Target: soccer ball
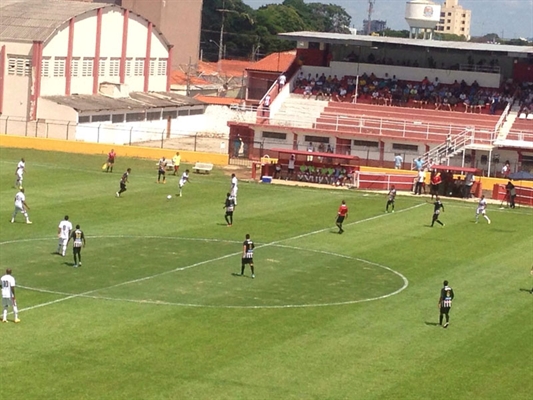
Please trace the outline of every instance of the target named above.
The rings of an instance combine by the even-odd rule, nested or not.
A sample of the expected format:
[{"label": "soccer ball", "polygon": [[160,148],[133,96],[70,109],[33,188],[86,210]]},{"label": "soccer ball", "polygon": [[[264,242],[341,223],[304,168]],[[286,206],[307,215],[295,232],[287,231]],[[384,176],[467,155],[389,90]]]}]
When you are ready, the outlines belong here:
[{"label": "soccer ball", "polygon": [[169,201],[172,197],[173,196],[169,194],[167,197],[168,200],[169,198]]}]

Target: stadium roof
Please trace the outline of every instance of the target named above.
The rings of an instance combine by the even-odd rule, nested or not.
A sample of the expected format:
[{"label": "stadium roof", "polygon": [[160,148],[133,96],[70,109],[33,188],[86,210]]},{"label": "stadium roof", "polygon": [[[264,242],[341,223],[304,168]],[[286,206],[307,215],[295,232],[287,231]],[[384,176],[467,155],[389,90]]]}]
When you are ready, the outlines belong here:
[{"label": "stadium roof", "polygon": [[59,96],[45,96],[43,98],[74,109],[79,112],[93,112],[123,110],[147,110],[157,108],[171,108],[192,106],[205,104],[202,101],[185,96],[170,92],[132,92],[128,97],[118,98],[114,98],[102,95],[81,95]]},{"label": "stadium roof", "polygon": [[533,46],[525,46],[503,45],[484,43],[464,42],[429,40],[414,39],[390,37],[358,35],[335,33],[331,33],[304,31],[299,32],[281,33],[277,35],[282,39],[298,41],[340,44],[369,47],[378,46],[381,44],[389,44],[430,48],[453,49],[457,50],[474,51],[503,52],[513,56],[529,56],[533,57]]},{"label": "stadium roof", "polygon": [[[0,40],[24,42],[34,42],[32,41],[45,42],[51,38],[55,31],[72,18],[100,8],[121,10],[124,8],[111,4],[81,1],[55,0],[0,0]],[[159,31],[154,29],[162,38],[163,41],[168,47],[169,43]],[[140,18],[146,19],[139,15]]]}]

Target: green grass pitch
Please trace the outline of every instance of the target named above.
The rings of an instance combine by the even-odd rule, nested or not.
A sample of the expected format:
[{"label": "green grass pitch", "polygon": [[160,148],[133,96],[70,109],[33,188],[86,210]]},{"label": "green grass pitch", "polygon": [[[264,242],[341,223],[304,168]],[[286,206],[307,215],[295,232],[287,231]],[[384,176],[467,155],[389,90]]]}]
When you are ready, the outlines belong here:
[{"label": "green grass pitch", "polygon": [[[502,209],[492,205],[487,209],[493,224],[474,223],[475,204],[445,199],[444,226],[429,227],[433,207],[422,198],[398,196],[395,214],[384,214],[386,199],[383,194],[280,186],[240,181],[234,226],[225,227],[223,204],[232,172],[217,168],[209,175],[191,174],[191,183],[184,186],[184,197],[165,198],[177,191],[177,178],[169,175],[167,185],[157,184],[154,160],[118,159],[113,174],[100,172],[103,157],[0,148],[0,271],[11,267],[16,280],[21,323],[0,324],[2,393],[14,399],[318,399],[529,399],[533,391],[533,296],[527,292],[533,285],[529,272],[533,262],[533,213],[530,208]],[[65,214],[87,234],[87,246],[83,251],[83,268],[73,268],[70,246],[65,259],[55,254],[57,225]],[[9,222],[13,208],[15,165],[24,156],[28,165],[24,180],[32,225]],[[443,279],[448,279],[456,294],[449,329],[439,328],[437,302]],[[257,246],[255,254],[256,279],[231,275],[240,271],[240,254],[245,233],[250,233]],[[338,235],[333,222],[341,199],[345,199],[350,210],[343,235]],[[120,176],[128,166],[133,168],[127,193],[115,199]]]}]

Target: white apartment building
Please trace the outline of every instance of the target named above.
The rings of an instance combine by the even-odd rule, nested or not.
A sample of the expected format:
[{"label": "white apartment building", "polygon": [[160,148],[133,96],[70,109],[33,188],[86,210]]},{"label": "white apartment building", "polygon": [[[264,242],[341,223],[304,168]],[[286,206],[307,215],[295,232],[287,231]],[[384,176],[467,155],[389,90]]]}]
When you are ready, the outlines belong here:
[{"label": "white apartment building", "polygon": [[458,0],[445,0],[441,8],[441,15],[440,20],[437,26],[437,31],[443,33],[449,34],[464,35],[468,41],[470,39],[471,17],[471,10],[465,9],[460,5],[458,4]]}]

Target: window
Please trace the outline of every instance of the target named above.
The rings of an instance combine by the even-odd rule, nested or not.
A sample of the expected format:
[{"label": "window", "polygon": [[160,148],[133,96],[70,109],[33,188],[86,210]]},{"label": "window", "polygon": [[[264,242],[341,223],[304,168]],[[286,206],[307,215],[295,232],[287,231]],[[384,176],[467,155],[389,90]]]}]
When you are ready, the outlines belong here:
[{"label": "window", "polygon": [[135,59],[134,68],[134,76],[143,76],[144,74],[144,61],[146,61],[142,58],[137,58]]},{"label": "window", "polygon": [[158,63],[157,75],[161,76],[165,76],[167,73],[167,59],[160,59],[159,58]]},{"label": "window", "polygon": [[418,147],[417,145],[401,144],[397,143],[393,143],[392,147],[394,151],[395,150],[400,150],[412,152],[418,152]]},{"label": "window", "polygon": [[124,114],[114,114],[110,117],[112,117],[112,123],[123,123],[124,121]]},{"label": "window", "polygon": [[113,76],[115,77],[119,76],[120,70],[120,58],[111,58],[109,66],[109,76]]},{"label": "window", "polygon": [[175,110],[171,111],[163,111],[163,119],[168,119],[170,117],[172,119],[178,118],[177,117],[177,111]]},{"label": "window", "polygon": [[146,119],[150,121],[159,120],[161,119],[161,111],[155,111],[151,112],[147,112],[146,117]]},{"label": "window", "polygon": [[106,76],[106,72],[107,58],[100,58],[99,61],[99,76]]},{"label": "window", "polygon": [[448,24],[451,23],[451,19],[448,19],[447,22]]},{"label": "window", "polygon": [[446,30],[450,30],[450,27],[448,26],[447,25]]},{"label": "window", "polygon": [[329,138],[327,137],[313,136],[309,135],[305,135],[304,140],[306,143],[311,142],[325,143],[329,144]]},{"label": "window", "polygon": [[131,58],[127,58],[129,59],[126,59],[125,74],[125,76],[132,76],[132,66],[133,60]]},{"label": "window", "polygon": [[78,57],[71,59],[71,75],[72,77],[76,77],[79,76],[79,68],[80,58]]},{"label": "window", "polygon": [[204,110],[203,108],[201,109],[191,109],[189,113],[189,115],[197,115],[204,114]]},{"label": "window", "polygon": [[379,146],[379,142],[375,141],[357,140],[353,140],[353,144],[354,146],[367,147],[373,147],[378,148]]},{"label": "window", "polygon": [[31,61],[29,58],[19,57],[8,57],[8,75],[17,76],[29,76],[31,69]]},{"label": "window", "polygon": [[460,29],[463,33],[465,30],[465,28],[463,27]]},{"label": "window", "polygon": [[178,116],[188,116],[189,114],[189,110],[187,109],[185,110],[178,110]]},{"label": "window", "polygon": [[151,76],[155,76],[156,74],[156,59],[150,59],[149,70],[149,75]]},{"label": "window", "polygon": [[447,15],[450,16],[453,14],[450,12],[448,12]]},{"label": "window", "polygon": [[265,138],[282,140],[286,140],[287,135],[286,133],[272,132],[265,131],[262,133],[262,137]]},{"label": "window", "polygon": [[89,77],[93,75],[93,71],[94,59],[92,58],[84,58],[82,62],[82,76],[85,77]]},{"label": "window", "polygon": [[466,18],[466,14],[462,14],[462,18]]},{"label": "window", "polygon": [[78,116],[78,124],[85,123],[89,123],[90,121],[90,116]]},{"label": "window", "polygon": [[445,20],[444,19],[440,19],[439,23],[442,24],[444,24]]},{"label": "window", "polygon": [[54,63],[53,76],[56,77],[63,77],[65,76],[65,72],[66,58],[61,57],[57,57],[54,59]]},{"label": "window", "polygon": [[130,122],[143,121],[145,120],[145,116],[146,116],[144,112],[140,112],[136,113],[130,113],[126,114],[126,122]]},{"label": "window", "polygon": [[109,115],[93,115],[92,118],[92,122],[107,122],[111,120],[111,116]]},{"label": "window", "polygon": [[445,12],[441,12],[440,15],[441,17],[445,17]]},{"label": "window", "polygon": [[41,66],[41,76],[44,77],[49,77],[50,72],[49,70],[51,57],[45,57],[42,59]]}]

